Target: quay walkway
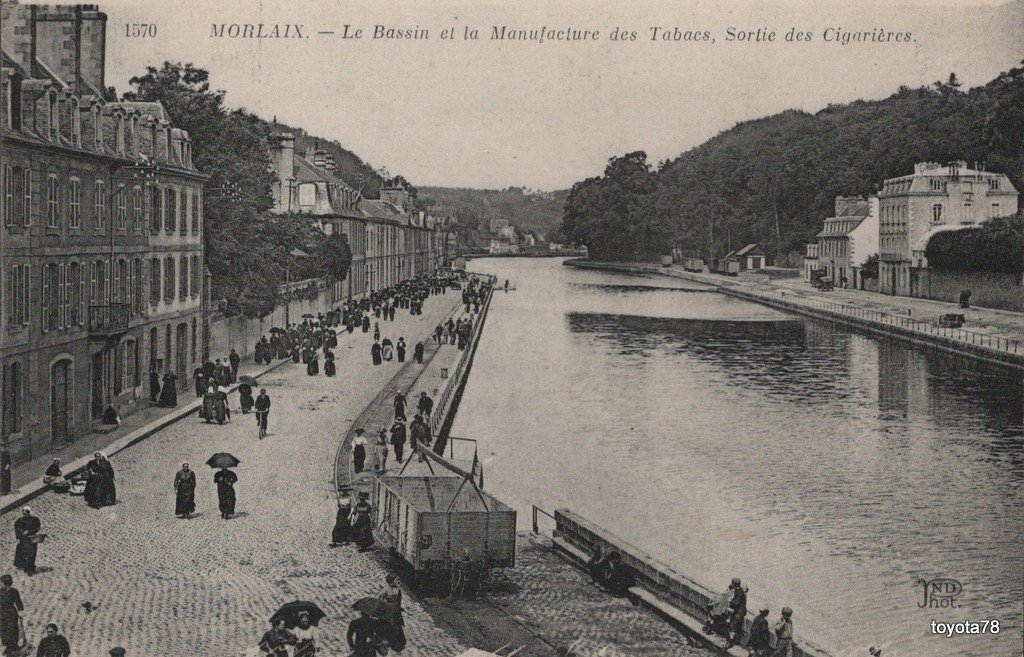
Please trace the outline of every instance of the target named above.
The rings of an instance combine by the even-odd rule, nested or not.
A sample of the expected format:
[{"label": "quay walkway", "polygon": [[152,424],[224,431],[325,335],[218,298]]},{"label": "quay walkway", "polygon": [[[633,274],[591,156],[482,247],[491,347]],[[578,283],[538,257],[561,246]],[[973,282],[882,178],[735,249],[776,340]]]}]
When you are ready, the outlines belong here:
[{"label": "quay walkway", "polygon": [[[569,260],[566,265],[580,268],[668,276],[710,285],[725,294],[790,311],[843,323],[863,329],[935,347],[961,355],[1024,369],[1024,313],[984,308],[961,309],[955,304],[925,299],[892,296],[857,290],[835,290],[831,292],[819,292],[801,279],[783,279],[766,282],[746,281],[733,277],[688,271],[677,265],[666,267],[654,263],[636,262],[601,262],[582,260]],[[948,313],[965,314],[966,325],[959,329],[938,327],[938,317]]]},{"label": "quay walkway", "polygon": [[[358,553],[354,547],[329,547],[336,506],[336,455],[339,444],[361,412],[378,397],[390,400],[399,366],[394,360],[377,367],[370,365],[371,335],[340,333],[336,355],[337,377],[307,376],[304,367],[283,359],[266,368],[245,367],[242,372],[256,374],[273,399],[268,437],[258,440],[254,415],[238,413],[237,394],[231,394],[232,423],[209,425],[195,417],[196,401],[179,398],[180,406],[139,427],[123,427],[105,447],[116,471],[117,504],[100,509],[89,509],[81,498],[47,492],[26,481],[4,504],[11,510],[33,495],[32,508],[48,537],[39,549],[37,574],[31,578],[7,566],[25,604],[23,622],[32,653],[48,622],[58,623],[76,655],[104,655],[117,644],[131,655],[257,655],[256,641],[268,627],[268,618],[282,603],[299,598],[315,601],[328,615],[319,625],[318,655],[349,654],[344,635],[356,600],[379,593],[389,568],[386,550]],[[518,657],[552,657],[558,648],[575,644],[580,655],[647,657],[709,657],[712,653],[694,646],[655,615],[591,586],[585,575],[555,556],[546,540],[520,533],[517,542],[517,567],[497,575],[481,600],[420,599],[408,590],[404,605],[408,657],[454,657],[471,646],[492,651],[509,644],[523,648]],[[395,322],[381,322],[381,332],[393,339],[402,334],[411,345],[457,309],[457,293],[429,297],[421,317],[398,313]],[[220,519],[208,456],[222,450],[239,457],[236,515],[229,520]],[[185,460],[197,471],[196,514],[189,521],[174,516],[173,476]],[[441,348],[412,386],[433,391],[446,358],[458,359],[449,380],[468,363],[465,353]],[[0,554],[13,555],[15,512],[0,515]],[[449,385],[434,395],[437,412],[453,405],[458,390]]]}]

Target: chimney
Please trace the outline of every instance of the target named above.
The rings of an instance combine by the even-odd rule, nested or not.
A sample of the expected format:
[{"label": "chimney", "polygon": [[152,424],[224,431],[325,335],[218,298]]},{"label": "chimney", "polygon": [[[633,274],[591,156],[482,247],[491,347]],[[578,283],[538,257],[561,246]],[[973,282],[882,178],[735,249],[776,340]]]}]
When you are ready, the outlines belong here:
[{"label": "chimney", "polygon": [[336,164],[333,155],[328,154],[326,157],[325,169],[329,172],[333,174],[336,169]]},{"label": "chimney", "polygon": [[835,199],[835,216],[840,216],[845,211],[852,206],[855,206],[864,202],[864,198],[860,196],[837,196]]},{"label": "chimney", "polygon": [[313,163],[315,167],[322,168],[326,168],[326,152],[323,150],[317,149],[313,151]]},{"label": "chimney", "polygon": [[280,212],[288,211],[293,203],[291,197],[294,184],[294,155],[295,137],[289,133],[273,133],[271,137],[271,164],[280,182],[275,188],[275,211]]},{"label": "chimney", "polygon": [[98,93],[102,94],[105,89],[105,37],[106,15],[98,11],[97,5],[42,5],[37,7],[34,16],[35,57],[44,63],[75,91],[83,95]]},{"label": "chimney", "polygon": [[2,2],[0,6],[0,40],[3,44],[4,52],[10,56],[24,71],[26,76],[31,77],[32,73],[32,62],[35,55],[35,43],[34,36],[36,6]]}]

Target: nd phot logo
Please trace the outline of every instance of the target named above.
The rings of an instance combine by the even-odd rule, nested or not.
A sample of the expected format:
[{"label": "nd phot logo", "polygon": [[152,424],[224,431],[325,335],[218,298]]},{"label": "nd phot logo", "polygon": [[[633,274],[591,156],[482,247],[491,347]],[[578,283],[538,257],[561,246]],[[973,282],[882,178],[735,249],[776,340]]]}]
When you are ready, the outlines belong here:
[{"label": "nd phot logo", "polygon": [[957,580],[950,578],[937,578],[930,580],[918,579],[917,583],[922,587],[923,599],[918,604],[919,608],[945,609],[958,607],[956,600],[963,590],[962,584]]}]

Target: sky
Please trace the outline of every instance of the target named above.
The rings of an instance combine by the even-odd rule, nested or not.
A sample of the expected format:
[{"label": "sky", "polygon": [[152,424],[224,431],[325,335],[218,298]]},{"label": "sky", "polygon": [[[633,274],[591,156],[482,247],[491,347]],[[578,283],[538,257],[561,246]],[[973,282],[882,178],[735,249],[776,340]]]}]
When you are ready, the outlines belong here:
[{"label": "sky", "polygon": [[[225,90],[227,103],[337,141],[372,165],[403,175],[414,184],[485,188],[560,189],[601,172],[610,156],[644,149],[652,163],[671,158],[740,122],[792,108],[815,112],[830,104],[887,97],[901,85],[922,86],[956,73],[966,87],[981,85],[1024,60],[1024,2],[921,0],[874,3],[863,0],[829,0],[765,3],[752,0],[640,1],[583,0],[496,2],[401,0],[179,0],[155,3],[136,0],[113,0],[99,5],[107,14],[107,83],[124,92],[130,77],[166,60],[191,62],[210,71],[213,87]],[[598,41],[540,43],[491,40],[492,26],[526,29],[568,27],[599,32]],[[302,24],[303,39],[213,38],[214,24]],[[841,44],[823,41],[828,28],[834,31],[910,33],[907,42]],[[714,42],[651,40],[651,27],[710,34]],[[426,40],[371,39],[375,26],[430,31]],[[126,25],[156,23],[156,37],[126,37]],[[811,34],[811,43],[786,41],[790,28]],[[636,33],[636,41],[611,41],[613,29]],[[365,31],[362,39],[342,39],[344,26]],[[728,29],[753,33],[747,41],[728,40]],[[775,41],[757,41],[757,29],[776,32]],[[479,29],[479,40],[463,39],[466,28]],[[441,39],[442,31],[451,28],[456,39]]]}]

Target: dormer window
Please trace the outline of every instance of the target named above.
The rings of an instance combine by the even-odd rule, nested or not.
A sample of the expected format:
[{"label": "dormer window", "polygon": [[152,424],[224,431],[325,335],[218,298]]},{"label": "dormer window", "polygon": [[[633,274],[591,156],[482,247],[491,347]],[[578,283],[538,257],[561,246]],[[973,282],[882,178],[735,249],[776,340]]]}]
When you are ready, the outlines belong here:
[{"label": "dormer window", "polygon": [[58,104],[56,92],[50,92],[48,96],[49,118],[48,116],[49,124],[48,128],[49,136],[50,141],[57,141],[59,126]]},{"label": "dormer window", "polygon": [[97,152],[102,152],[103,148],[103,116],[100,108],[98,105],[93,108],[93,122],[94,136],[94,147]]},{"label": "dormer window", "polygon": [[10,84],[8,97],[10,117],[10,125],[13,130],[21,130],[22,121],[21,98],[21,79],[16,76],[10,78]]},{"label": "dormer window", "polygon": [[1000,188],[999,182],[1000,182],[998,178],[989,178],[989,191],[998,191]]},{"label": "dormer window", "polygon": [[116,121],[116,152],[123,155],[125,151],[125,125],[123,117],[118,114]]},{"label": "dormer window", "polygon": [[932,191],[942,192],[946,191],[946,181],[936,178],[932,178],[930,182]]},{"label": "dormer window", "polygon": [[168,161],[172,161],[172,140],[170,127],[165,130],[165,137],[166,157]]},{"label": "dormer window", "polygon": [[157,154],[157,128],[155,124],[150,126],[150,147],[151,151],[150,155],[155,159]]},{"label": "dormer window", "polygon": [[70,99],[71,139],[74,146],[81,146],[81,123],[79,111],[79,105],[77,99]]},{"label": "dormer window", "polygon": [[138,129],[138,116],[132,116],[130,123],[130,150],[132,155],[139,155],[139,145],[138,140],[139,136]]}]

